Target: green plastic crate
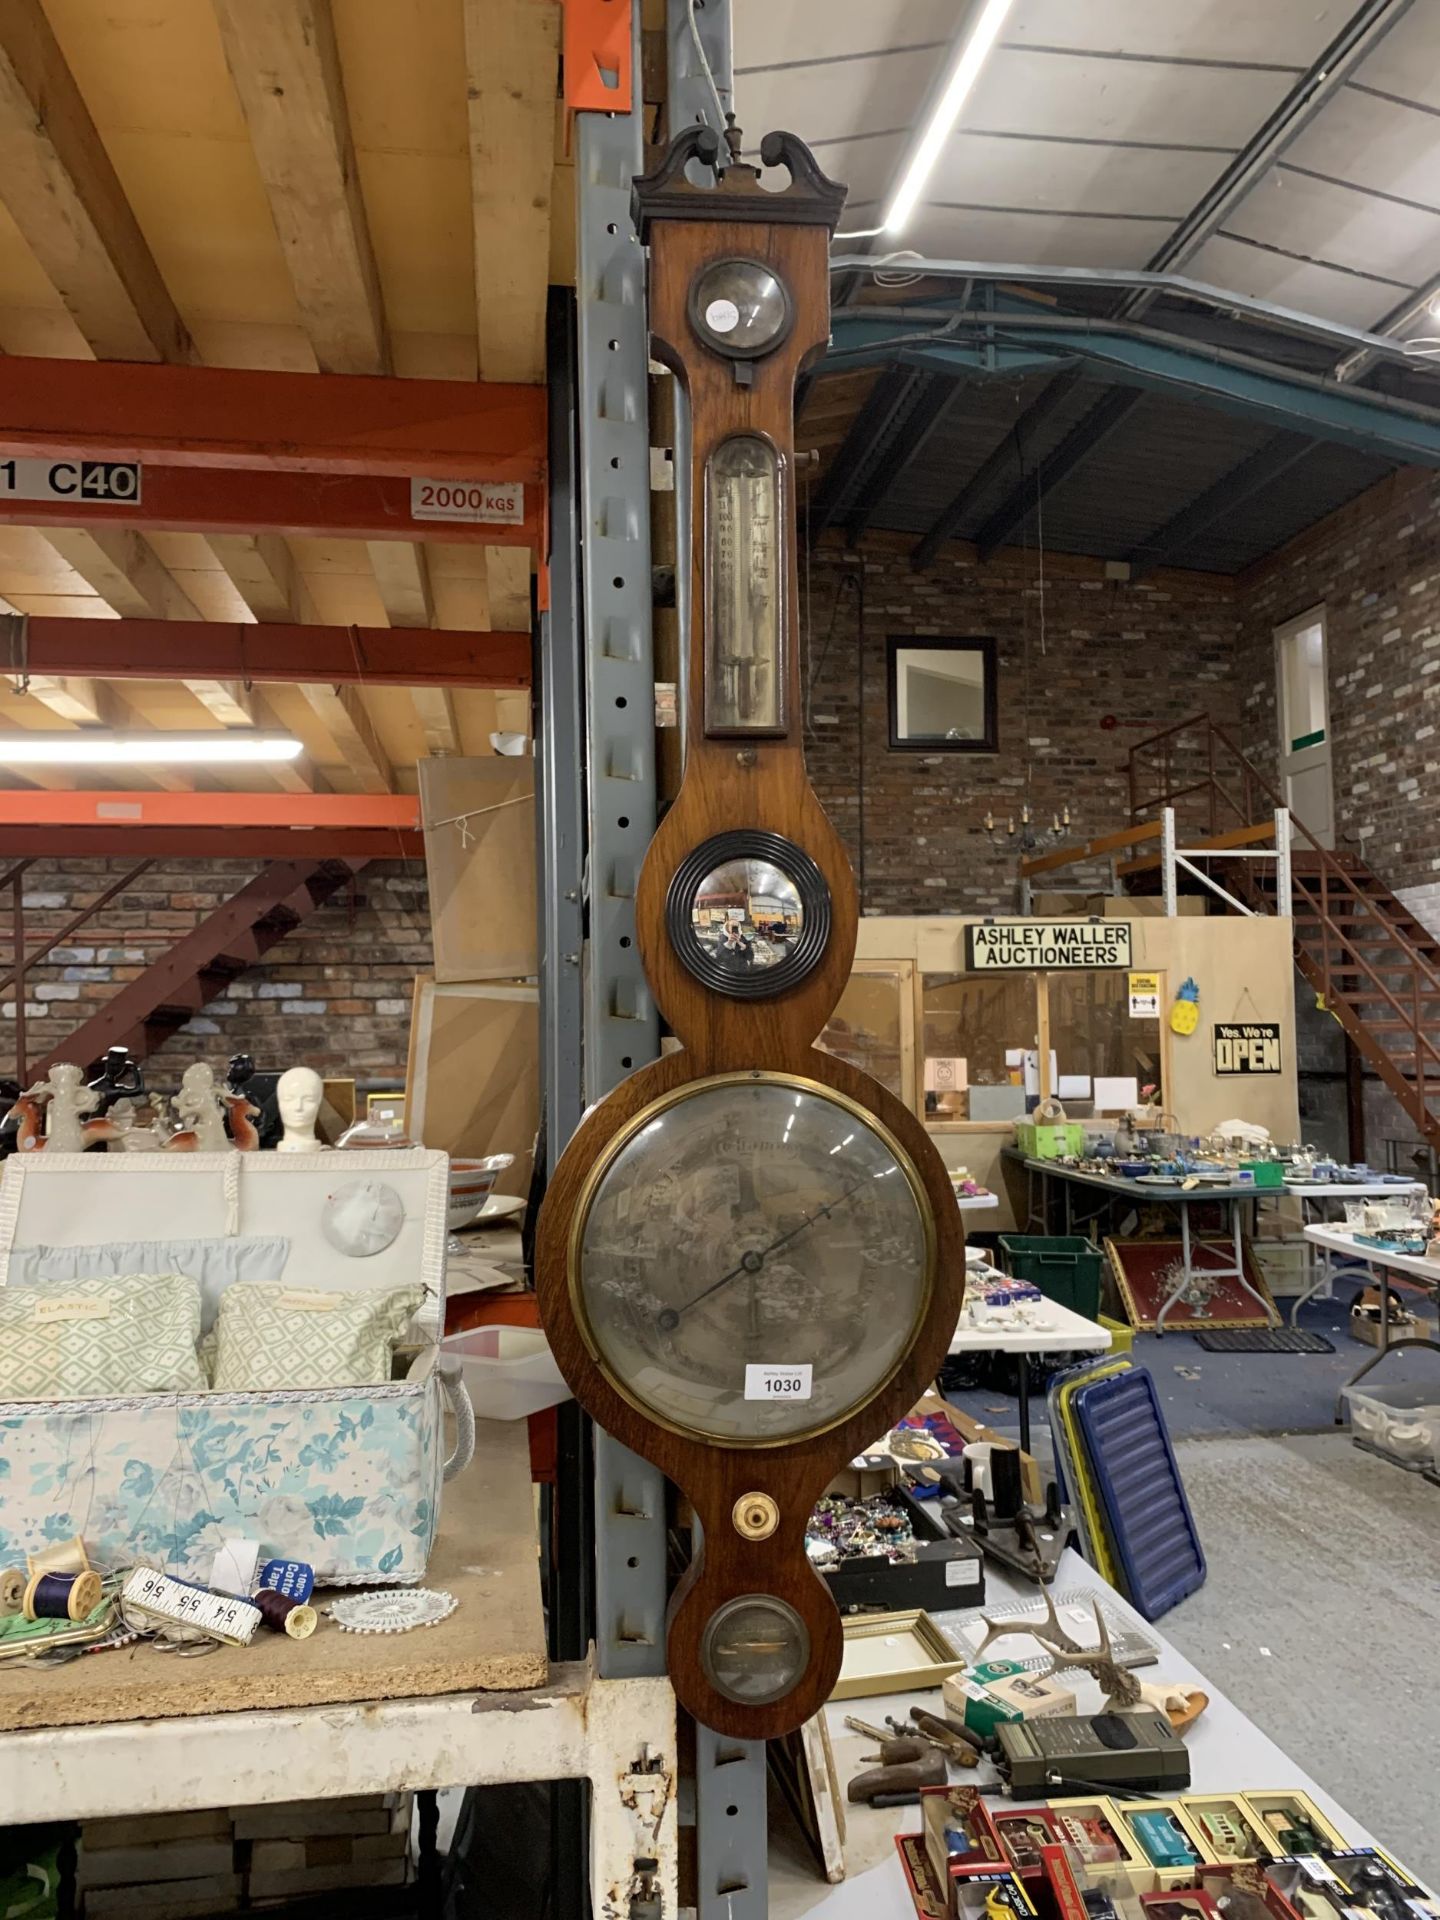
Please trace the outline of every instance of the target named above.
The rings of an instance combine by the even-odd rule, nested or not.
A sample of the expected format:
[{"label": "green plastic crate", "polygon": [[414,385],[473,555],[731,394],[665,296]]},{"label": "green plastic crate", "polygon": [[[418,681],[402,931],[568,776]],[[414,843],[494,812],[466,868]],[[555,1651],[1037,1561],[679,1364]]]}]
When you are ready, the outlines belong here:
[{"label": "green plastic crate", "polygon": [[[1254,1183],[1257,1188],[1275,1189],[1283,1186],[1285,1175],[1284,1163],[1278,1160],[1252,1160],[1240,1162],[1241,1169],[1251,1171],[1254,1175]],[[1337,1190],[1343,1193],[1343,1187]]]},{"label": "green plastic crate", "polygon": [[1016,1123],[1017,1145],[1028,1158],[1049,1159],[1083,1152],[1085,1142],[1085,1130],[1082,1124],[1071,1122],[1046,1125],[1027,1121]]},{"label": "green plastic crate", "polygon": [[1001,1235],[999,1242],[1009,1273],[1036,1285],[1045,1297],[1093,1321],[1098,1315],[1104,1254],[1086,1239],[1076,1236]]}]

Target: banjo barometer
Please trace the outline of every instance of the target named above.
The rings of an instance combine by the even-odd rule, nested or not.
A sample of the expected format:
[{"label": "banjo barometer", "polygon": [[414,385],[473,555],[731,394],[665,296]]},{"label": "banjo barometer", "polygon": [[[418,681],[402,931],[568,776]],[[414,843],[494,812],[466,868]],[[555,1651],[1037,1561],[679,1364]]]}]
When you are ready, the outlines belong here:
[{"label": "banjo barometer", "polygon": [[[807,782],[800,729],[793,440],[794,380],[828,339],[828,248],[845,196],[791,134],[768,135],[761,160],[790,178],[774,191],[739,156],[733,125],[724,150],[712,130],[688,128],[633,190],[640,238],[649,248],[651,349],[684,380],[690,400],[693,516],[691,618],[684,781],[643,863],[636,894],[638,941],[652,991],[683,1048],[632,1075],[583,1121],[558,1165],[538,1224],[537,1281],[548,1338],[574,1395],[608,1432],[659,1466],[693,1504],[704,1537],[670,1604],[667,1658],[677,1698],[699,1721],[736,1738],[769,1738],[796,1727],[827,1699],[841,1666],[841,1619],[805,1554],[805,1522],[833,1474],[901,1417],[933,1378],[958,1319],[964,1240],[945,1168],[919,1121],[888,1090],[814,1044],[849,979],[858,909],[846,851]],[[692,186],[684,169],[696,156],[717,169],[716,186]]]}]

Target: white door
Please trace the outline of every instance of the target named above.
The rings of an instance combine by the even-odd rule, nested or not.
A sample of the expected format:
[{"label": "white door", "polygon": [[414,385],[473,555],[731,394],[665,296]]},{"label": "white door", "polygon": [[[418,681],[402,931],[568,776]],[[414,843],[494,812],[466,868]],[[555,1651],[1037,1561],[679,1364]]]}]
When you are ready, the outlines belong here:
[{"label": "white door", "polygon": [[1328,670],[1323,607],[1288,623],[1276,631],[1280,762],[1286,805],[1323,847],[1334,846],[1334,807],[1331,742],[1328,713]]}]

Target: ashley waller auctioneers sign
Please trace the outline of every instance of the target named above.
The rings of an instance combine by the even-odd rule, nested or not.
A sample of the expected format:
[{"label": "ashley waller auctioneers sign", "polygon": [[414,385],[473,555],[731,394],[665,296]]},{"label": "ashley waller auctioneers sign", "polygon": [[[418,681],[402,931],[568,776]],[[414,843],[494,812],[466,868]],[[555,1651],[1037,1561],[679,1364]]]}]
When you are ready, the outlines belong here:
[{"label": "ashley waller auctioneers sign", "polygon": [[966,928],[966,966],[973,972],[1113,968],[1131,967],[1131,926],[1128,921],[1098,922],[1081,921],[1051,922],[1019,920],[972,924]]}]

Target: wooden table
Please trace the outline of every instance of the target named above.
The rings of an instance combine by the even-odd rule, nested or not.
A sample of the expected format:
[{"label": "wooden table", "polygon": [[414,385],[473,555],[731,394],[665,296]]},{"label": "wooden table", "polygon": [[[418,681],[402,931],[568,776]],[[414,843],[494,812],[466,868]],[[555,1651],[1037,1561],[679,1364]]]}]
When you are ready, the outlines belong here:
[{"label": "wooden table", "polygon": [[675,1709],[668,1679],[600,1681],[587,1664],[549,1664],[540,1601],[537,1534],[524,1422],[479,1422],[475,1461],[448,1490],[426,1583],[452,1592],[461,1604],[445,1623],[402,1636],[345,1634],[327,1620],[307,1642],[262,1633],[252,1646],[188,1660],[156,1654],[147,1642],[47,1669],[8,1663],[0,1671],[0,1770],[9,1824],[210,1808],[391,1791],[580,1778],[591,1780],[591,1891],[596,1913],[621,1909],[639,1857],[653,1859],[667,1914],[676,1902]]}]

